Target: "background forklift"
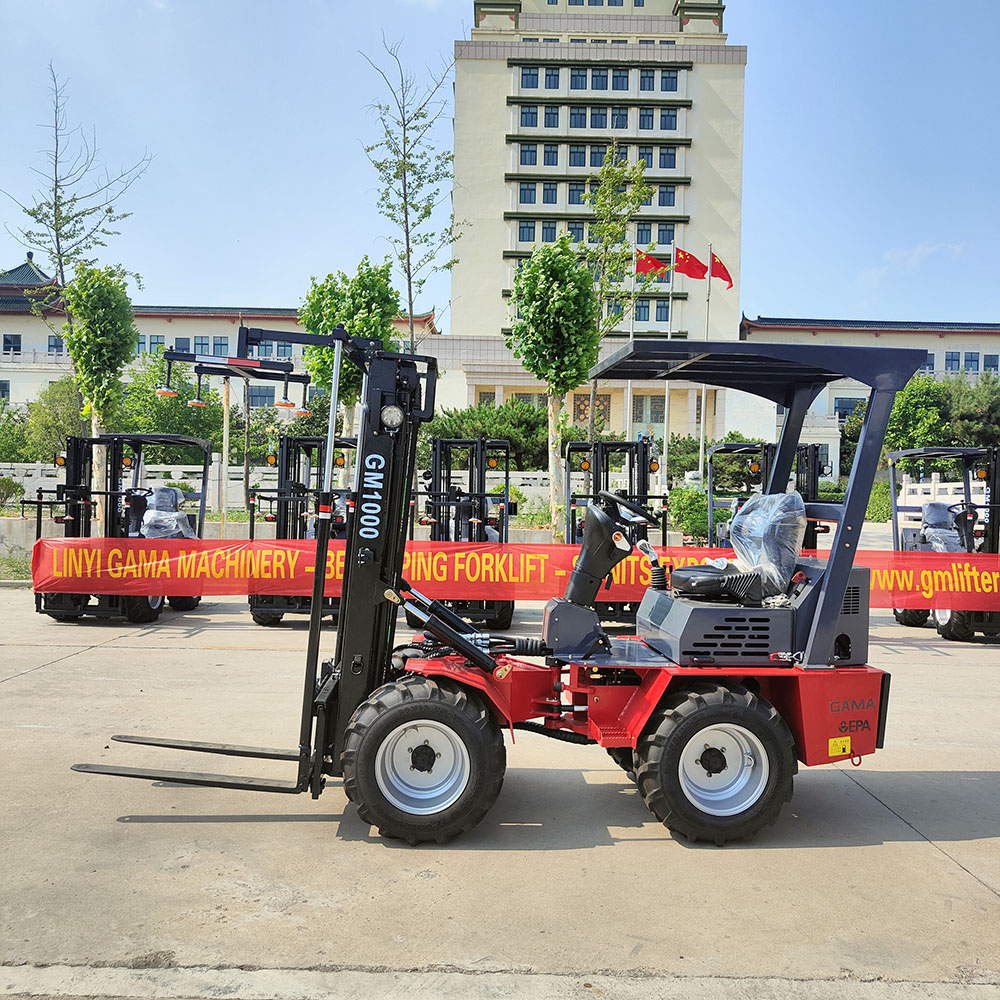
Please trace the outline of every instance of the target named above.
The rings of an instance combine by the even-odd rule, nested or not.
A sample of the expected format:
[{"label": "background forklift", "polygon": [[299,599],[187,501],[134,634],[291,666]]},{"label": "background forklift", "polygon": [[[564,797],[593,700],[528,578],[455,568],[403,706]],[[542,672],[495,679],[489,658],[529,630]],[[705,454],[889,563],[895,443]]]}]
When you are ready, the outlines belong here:
[{"label": "background forklift", "polygon": [[[279,540],[296,539],[314,539],[319,492],[321,491],[326,439],[321,437],[281,435],[276,455],[268,455],[268,462],[275,465],[278,473],[278,482],[275,490],[252,490],[250,495],[249,538],[255,539],[257,518],[275,524],[275,538]],[[312,600],[306,595],[250,594],[248,599],[253,622],[263,626],[279,625],[285,614],[309,614]],[[345,539],[350,506],[348,489],[333,491],[335,496],[331,532],[331,538]],[[344,469],[346,462],[345,450],[356,448],[356,439],[337,438],[334,459],[334,468]],[[339,607],[339,597],[324,596],[323,615],[336,619]]]},{"label": "background forklift", "polygon": [[[416,493],[413,499],[410,529],[412,538],[415,523],[429,526],[431,541],[508,543],[509,539],[509,520],[517,514],[517,504],[510,499],[510,446],[508,441],[496,439],[454,439],[436,438],[431,441],[431,467],[422,474],[424,489]],[[488,629],[502,630],[510,627],[514,611],[514,601],[476,600],[456,600],[444,602],[467,620],[483,622]],[[487,487],[487,473],[501,474],[503,478],[501,492],[490,492]],[[407,624],[417,628],[421,622],[408,611]],[[421,497],[424,502],[423,512],[419,512]]]},{"label": "background forklift", "polygon": [[[518,728],[569,742],[602,745],[633,774],[648,809],[672,830],[692,840],[727,841],[749,838],[776,819],[791,793],[797,759],[807,765],[859,760],[884,744],[890,676],[868,665],[868,571],[852,564],[895,393],[926,359],[926,351],[732,342],[650,341],[632,343],[591,371],[592,379],[676,378],[754,393],[788,408],[766,493],[743,505],[733,529],[741,563],[724,568],[701,565],[666,572],[645,540],[638,544],[651,564],[652,582],[638,615],[639,637],[614,639],[605,634],[591,605],[605,576],[633,550],[623,531],[633,519],[652,520],[646,509],[614,494],[600,493],[589,514],[581,552],[562,597],[550,600],[538,640],[479,633],[443,604],[422,597],[401,575],[418,425],[432,417],[436,363],[432,358],[391,354],[337,331],[335,369],[342,349],[366,372],[358,447],[358,512],[349,526],[343,590],[343,620],[333,657],[319,664],[323,574],[316,573],[297,748],[275,749],[139,736],[112,737],[119,742],[296,763],[296,774],[289,781],[78,763],[76,771],[196,785],[319,796],[329,776],[338,776],[363,821],[407,842],[444,841],[477,825],[498,797],[505,774],[504,728]],[[810,503],[785,490],[806,411],[826,384],[848,376],[872,389],[844,503]],[[315,566],[325,566],[330,529],[330,462],[338,382],[335,373]],[[827,560],[799,557],[806,516],[838,524]],[[400,603],[423,620],[423,636],[396,646],[393,627]],[[270,339],[311,336],[260,331]],[[545,660],[514,659],[518,653]]]},{"label": "background forklift", "polygon": [[[666,495],[650,494],[650,473],[659,471],[659,462],[652,452],[652,435],[640,434],[635,441],[570,441],[563,447],[566,490],[566,541],[571,544],[580,544],[585,536],[586,516],[589,505],[597,502],[601,493],[612,492],[644,507],[652,505],[657,514],[653,524],[644,519],[636,519],[627,526],[629,539],[633,544],[641,539],[649,539],[654,528],[660,527],[660,545],[666,546],[669,514]],[[638,605],[636,601],[598,601],[594,605],[602,619],[627,622],[634,621]],[[573,473],[590,471],[593,493],[587,494],[574,492],[572,482]],[[611,490],[612,476],[624,475],[625,485],[617,490]]]},{"label": "background forklift", "polygon": [[[893,541],[894,552],[934,551],[941,552],[979,552],[995,554],[1000,550],[1000,520],[995,512],[1000,511],[996,498],[1000,483],[1000,448],[993,446],[984,448],[929,447],[901,450],[888,453]],[[962,499],[956,502],[931,501],[918,505],[898,503],[897,471],[900,460],[923,461],[952,461],[960,465],[963,488]],[[945,638],[960,641],[972,640],[977,632],[989,635],[1000,634],[1000,610],[912,609],[892,609],[896,621],[906,626],[920,627],[932,616],[938,632]],[[984,503],[974,503],[973,482],[985,487]]]},{"label": "background forklift", "polygon": [[[68,437],[64,460],[65,482],[52,490],[39,488],[35,501],[22,501],[22,514],[26,506],[36,507],[36,539],[42,537],[43,507],[48,509],[53,520],[63,526],[65,538],[91,538],[98,497],[103,499],[102,535],[106,538],[201,538],[204,530],[207,480],[211,456],[211,442],[191,437],[165,434],[107,434],[96,437]],[[123,616],[132,623],[151,623],[159,617],[165,599],[158,595],[73,594],[35,593],[36,611],[60,621],[75,621],[85,614],[103,618]],[[158,446],[189,449],[201,457],[201,478],[198,490],[186,493],[175,487],[143,485],[143,454]],[[172,608],[182,611],[194,610],[200,602],[199,597],[175,596],[166,598]],[[94,449],[104,451],[104,483],[94,484]],[[182,502],[198,501],[197,513],[180,511]]]},{"label": "background forklift", "polygon": [[[728,510],[735,515],[751,494],[718,500],[715,495],[716,477],[715,462],[718,457],[745,456],[748,480],[763,483],[768,483],[778,445],[771,443],[741,442],[723,442],[709,449],[707,457],[706,487],[708,500],[708,543],[710,547],[730,548],[729,521],[716,520],[716,510]],[[821,475],[829,474],[830,468],[821,464],[818,443],[799,445],[796,451],[794,470],[796,489],[806,502],[819,500],[819,483]],[[817,546],[817,535],[829,533],[829,527],[809,518],[803,543],[803,549],[815,550]]]}]

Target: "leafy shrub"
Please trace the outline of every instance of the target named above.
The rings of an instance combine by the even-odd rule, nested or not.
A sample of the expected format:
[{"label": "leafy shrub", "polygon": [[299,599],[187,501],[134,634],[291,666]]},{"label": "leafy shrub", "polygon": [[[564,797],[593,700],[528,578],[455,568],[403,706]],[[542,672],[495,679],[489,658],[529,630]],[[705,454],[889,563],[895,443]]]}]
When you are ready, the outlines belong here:
[{"label": "leafy shrub", "polygon": [[0,509],[6,506],[24,495],[24,488],[22,484],[11,477],[0,477]]},{"label": "leafy shrub", "polygon": [[[696,487],[680,487],[671,491],[668,500],[668,505],[672,525],[686,535],[704,542],[708,537],[708,502],[707,493]],[[730,518],[731,512],[724,508],[715,510],[714,519],[718,522],[725,522]]]},{"label": "leafy shrub", "polygon": [[888,522],[891,516],[891,498],[890,485],[888,481],[881,480],[874,483],[871,492],[866,512],[866,520],[878,522]]}]

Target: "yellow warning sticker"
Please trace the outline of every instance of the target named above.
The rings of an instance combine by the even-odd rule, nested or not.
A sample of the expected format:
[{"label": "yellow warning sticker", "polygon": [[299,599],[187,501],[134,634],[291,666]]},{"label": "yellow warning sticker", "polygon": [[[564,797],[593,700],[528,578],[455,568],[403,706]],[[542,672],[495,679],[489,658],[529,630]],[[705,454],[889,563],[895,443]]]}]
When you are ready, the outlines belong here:
[{"label": "yellow warning sticker", "polygon": [[828,756],[833,757],[851,754],[851,739],[849,735],[844,737],[838,737],[829,739],[829,747]]}]

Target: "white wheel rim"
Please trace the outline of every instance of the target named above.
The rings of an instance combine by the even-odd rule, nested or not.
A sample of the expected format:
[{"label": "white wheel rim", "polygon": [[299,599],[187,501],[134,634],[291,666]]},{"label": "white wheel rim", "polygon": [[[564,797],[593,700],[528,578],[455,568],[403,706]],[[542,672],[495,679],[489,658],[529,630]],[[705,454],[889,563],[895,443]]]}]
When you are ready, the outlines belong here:
[{"label": "white wheel rim", "polygon": [[467,787],[471,772],[470,758],[465,744],[453,729],[434,720],[422,719],[397,727],[385,738],[378,749],[375,760],[375,776],[379,788],[387,800],[398,809],[412,815],[429,815],[443,811],[456,802]]},{"label": "white wheel rim", "polygon": [[[678,766],[678,775],[681,789],[686,798],[701,811],[713,816],[732,816],[744,811],[756,803],[764,792],[769,774],[769,759],[762,742],[750,730],[735,724],[720,723],[703,729],[690,739],[682,752]],[[708,750],[712,757],[701,760]],[[724,763],[724,769],[717,768]]]},{"label": "white wheel rim", "polygon": [[940,626],[946,626],[949,624],[952,614],[952,609],[935,609],[933,612],[936,624]]},{"label": "white wheel rim", "polygon": [[148,601],[150,609],[153,610],[159,609],[162,605],[164,599],[162,595],[156,596],[148,596]]}]

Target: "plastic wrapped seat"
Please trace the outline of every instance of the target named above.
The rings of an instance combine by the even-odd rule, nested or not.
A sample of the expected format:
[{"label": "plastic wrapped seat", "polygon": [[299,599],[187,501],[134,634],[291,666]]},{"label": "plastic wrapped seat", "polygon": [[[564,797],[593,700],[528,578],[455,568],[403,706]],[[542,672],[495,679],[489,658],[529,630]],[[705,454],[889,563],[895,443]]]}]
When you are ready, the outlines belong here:
[{"label": "plastic wrapped seat", "polygon": [[184,498],[183,492],[175,487],[155,487],[147,502],[147,507],[142,519],[141,536],[148,538],[197,538],[191,525],[189,516],[178,509]]},{"label": "plastic wrapped seat", "polygon": [[922,514],[922,535],[933,551],[954,553],[966,551],[955,523],[955,519],[947,504],[935,501],[923,505]]}]

